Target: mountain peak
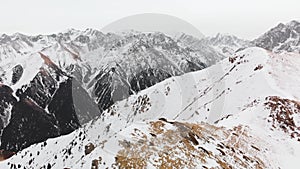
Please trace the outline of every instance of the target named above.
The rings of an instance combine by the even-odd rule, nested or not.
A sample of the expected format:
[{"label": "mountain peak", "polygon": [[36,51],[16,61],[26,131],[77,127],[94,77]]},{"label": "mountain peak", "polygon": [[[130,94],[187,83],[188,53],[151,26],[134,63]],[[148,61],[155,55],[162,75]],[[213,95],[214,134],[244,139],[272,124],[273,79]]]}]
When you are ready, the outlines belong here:
[{"label": "mountain peak", "polygon": [[293,20],[288,23],[286,24],[291,27],[299,26],[300,24],[300,22],[296,20]]},{"label": "mountain peak", "polygon": [[70,28],[68,29],[67,29],[61,32],[62,33],[68,33],[72,34],[77,33],[82,31],[74,28]]},{"label": "mountain peak", "polygon": [[206,44],[214,46],[216,48],[222,53],[226,56],[230,56],[235,53],[235,51],[239,50],[239,49],[248,47],[253,45],[248,41],[243,39],[242,39],[230,34],[217,33],[215,36],[211,37],[207,37],[202,41],[205,41]]},{"label": "mountain peak", "polygon": [[99,34],[103,35],[104,34],[100,31],[96,29],[90,28],[88,28],[83,31],[84,34],[94,36],[95,35],[99,35]]},{"label": "mountain peak", "polygon": [[261,36],[253,41],[254,44],[259,47],[278,53],[287,51],[288,52],[296,52],[300,53],[300,40],[299,42],[300,34],[300,24],[298,21],[294,20],[285,24],[281,23],[276,26],[276,27],[272,28]]},{"label": "mountain peak", "polygon": [[13,40],[22,39],[29,37],[28,36],[24,34],[17,32],[18,33],[14,33],[11,37]]}]

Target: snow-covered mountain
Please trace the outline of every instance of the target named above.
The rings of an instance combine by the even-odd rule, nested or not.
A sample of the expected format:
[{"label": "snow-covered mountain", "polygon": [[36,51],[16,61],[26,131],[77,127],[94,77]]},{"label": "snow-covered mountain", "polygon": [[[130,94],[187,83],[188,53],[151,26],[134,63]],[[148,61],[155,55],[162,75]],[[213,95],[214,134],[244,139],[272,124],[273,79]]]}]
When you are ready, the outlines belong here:
[{"label": "snow-covered mountain", "polygon": [[295,20],[292,21],[286,24],[281,23],[253,41],[253,43],[257,46],[277,53],[286,51],[291,52],[295,52],[300,53],[300,22]]},{"label": "snow-covered mountain", "polygon": [[226,34],[222,34],[218,33],[216,36],[212,37],[206,37],[203,41],[210,46],[212,46],[219,52],[226,56],[231,56],[236,52],[240,50],[244,49],[248,47],[254,46],[251,42],[247,40],[241,39],[233,35]]},{"label": "snow-covered mountain", "polygon": [[42,143],[35,144],[19,152],[7,160],[0,163],[0,168],[129,168],[259,168],[298,168],[298,164],[300,148],[300,105],[299,101],[300,96],[299,75],[300,55],[295,53],[276,54],[263,49],[254,47],[245,49],[208,68],[195,72],[188,73],[181,76],[172,77],[115,104],[104,112],[98,117],[68,135],[50,139]]},{"label": "snow-covered mountain", "polygon": [[209,36],[201,39],[198,39],[194,37],[184,34],[179,35],[181,36],[177,36],[177,38],[179,42],[183,42],[189,46],[187,47],[189,47],[196,50],[211,50],[216,52],[215,54],[215,58],[211,56],[212,60],[218,60],[220,54],[227,57],[232,56],[236,51],[241,50],[248,47],[254,46],[250,41],[241,39],[233,35],[222,34],[218,33],[216,36],[210,37]]},{"label": "snow-covered mountain", "polygon": [[[225,57],[206,45],[196,50],[189,48],[187,44],[178,41],[173,38],[158,32],[151,33],[131,32],[120,34],[108,33],[104,34],[97,30],[89,29],[82,31],[70,29],[61,33],[50,35],[29,36],[17,33],[10,36],[2,35],[0,39],[0,84],[4,94],[0,106],[2,135],[1,140],[1,149],[13,152],[17,152],[30,145],[54,137],[70,133],[95,117],[116,102],[122,100],[139,91],[147,88],[172,76],[181,75],[185,73],[202,69]],[[10,137],[13,132],[15,138]],[[34,116],[39,113],[39,117]]]}]

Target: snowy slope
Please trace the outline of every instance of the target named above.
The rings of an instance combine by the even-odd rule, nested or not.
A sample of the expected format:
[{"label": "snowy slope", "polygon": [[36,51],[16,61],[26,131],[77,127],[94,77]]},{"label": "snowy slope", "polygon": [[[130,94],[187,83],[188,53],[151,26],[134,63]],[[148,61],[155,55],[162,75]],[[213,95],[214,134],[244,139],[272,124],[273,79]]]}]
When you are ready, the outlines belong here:
[{"label": "snowy slope", "polygon": [[[187,168],[296,168],[300,156],[299,131],[299,91],[298,79],[300,58],[298,54],[275,54],[259,48],[248,48],[208,68],[168,79],[115,104],[96,119],[90,122],[79,129],[68,135],[48,140],[42,143],[36,144],[18,153],[9,159],[0,163],[0,168],[12,168],[16,167],[37,168],[144,168],[172,167]],[[288,115],[282,116],[282,111],[289,111]]]}]

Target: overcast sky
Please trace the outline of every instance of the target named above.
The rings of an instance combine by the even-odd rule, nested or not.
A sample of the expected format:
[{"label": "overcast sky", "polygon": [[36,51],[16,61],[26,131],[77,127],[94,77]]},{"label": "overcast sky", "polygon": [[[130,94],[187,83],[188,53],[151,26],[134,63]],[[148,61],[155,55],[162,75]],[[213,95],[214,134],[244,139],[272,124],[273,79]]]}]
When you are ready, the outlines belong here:
[{"label": "overcast sky", "polygon": [[6,33],[11,34],[17,32],[28,34],[46,34],[59,32],[71,28],[81,29],[92,28],[100,29],[110,23],[126,16],[144,13],[157,13],[166,14],[178,17],[190,23],[199,29],[204,35],[214,35],[219,32],[233,34],[246,39],[252,39],[260,35],[270,28],[281,22],[287,22],[291,20],[300,20],[300,0],[111,0],[107,1],[97,0],[0,0],[0,18],[1,24],[0,29],[0,33]]}]

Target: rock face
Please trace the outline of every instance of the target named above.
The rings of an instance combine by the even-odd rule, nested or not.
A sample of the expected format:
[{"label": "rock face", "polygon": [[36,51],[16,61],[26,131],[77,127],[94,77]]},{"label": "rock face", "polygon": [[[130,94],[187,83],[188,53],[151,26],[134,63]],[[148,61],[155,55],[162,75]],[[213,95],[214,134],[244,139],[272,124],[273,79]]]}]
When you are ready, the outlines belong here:
[{"label": "rock face", "polygon": [[16,65],[13,69],[12,80],[12,84],[14,84],[19,81],[23,73],[23,67],[20,65]]},{"label": "rock face", "polygon": [[[24,86],[16,91],[18,99],[13,105],[11,112],[11,118],[9,124],[3,129],[3,133],[1,139],[1,149],[8,151],[16,152],[25,148],[34,143],[44,141],[49,138],[69,133],[80,126],[72,102],[72,88],[71,84],[72,80],[63,73],[54,63],[50,62],[46,56],[42,55],[45,60],[45,65],[29,84]],[[16,137],[11,137],[13,135]]]},{"label": "rock face", "polygon": [[47,112],[36,105],[32,100],[28,99],[24,99],[24,100],[17,102],[12,110],[12,115],[10,122],[3,132],[1,139],[1,148],[7,151],[16,152],[25,148],[32,144],[39,142],[45,141],[45,138],[49,138],[53,137],[58,136],[59,132],[55,126],[53,117],[47,114]]},{"label": "rock face", "polygon": [[[16,91],[17,99],[12,95],[13,91],[12,89],[6,89],[6,91],[4,86],[1,96],[4,99],[1,105],[1,111],[4,117],[9,107],[10,109],[10,119],[4,129],[1,138],[1,149],[7,151],[16,152],[25,148],[35,143],[44,141],[49,138],[67,134],[73,131],[96,116],[100,114],[100,112],[96,107],[96,105],[82,86],[78,84],[77,80],[68,75],[62,70],[44,54],[40,53],[40,55],[44,63],[37,74],[29,83],[24,85]],[[11,137],[12,133],[16,137]],[[83,99],[79,102],[78,98]]]},{"label": "rock face", "polygon": [[279,53],[280,52],[286,51],[291,52],[295,52],[300,53],[300,22],[298,21],[292,21],[286,24],[281,23],[264,34],[258,38],[253,41],[254,42],[256,46],[261,47],[268,50]]},{"label": "rock face", "polygon": [[13,90],[9,87],[5,85],[1,84],[0,85],[0,94],[1,98],[0,103],[0,114],[1,118],[0,123],[0,130],[2,131],[7,125],[10,121],[11,115],[11,110],[13,106],[17,101],[15,97],[13,95]]}]

